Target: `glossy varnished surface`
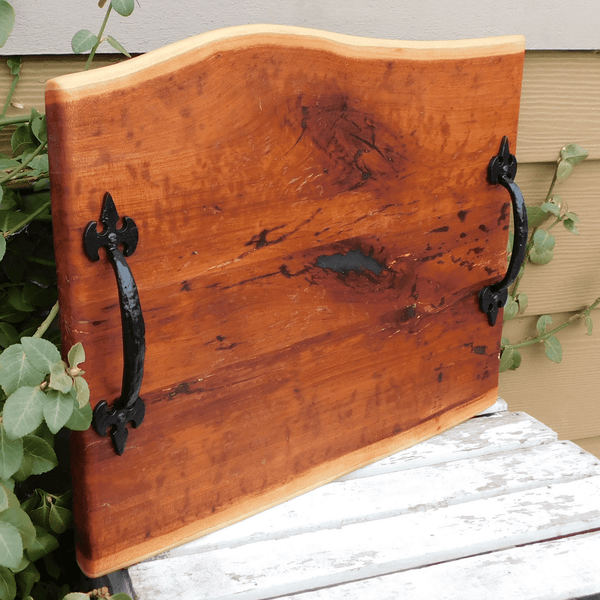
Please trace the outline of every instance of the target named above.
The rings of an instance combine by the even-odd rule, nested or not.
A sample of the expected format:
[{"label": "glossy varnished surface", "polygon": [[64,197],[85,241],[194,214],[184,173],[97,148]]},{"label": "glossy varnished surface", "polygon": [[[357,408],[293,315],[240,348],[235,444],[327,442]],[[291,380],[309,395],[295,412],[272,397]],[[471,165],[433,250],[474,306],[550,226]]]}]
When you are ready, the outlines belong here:
[{"label": "glossy varnished surface", "polygon": [[47,91],[53,202],[64,346],[83,341],[93,404],[119,397],[122,365],[117,288],[107,259],[92,264],[83,253],[82,234],[88,221],[98,219],[103,193],[110,191],[121,215],[134,218],[141,234],[138,249],[128,261],[137,282],[146,325],[146,364],[142,394],[148,408],[143,426],[130,432],[126,454],[117,458],[108,439],[89,431],[73,438],[79,564],[91,575],[112,570],[267,507],[464,420],[496,399],[500,327],[491,328],[476,305],[479,288],[503,277],[510,212],[507,192],[486,183],[486,168],[503,135],[516,139],[523,51],[522,40],[511,38],[443,49],[386,47],[298,30],[245,28],[205,37],[98,72],[53,80]]}]

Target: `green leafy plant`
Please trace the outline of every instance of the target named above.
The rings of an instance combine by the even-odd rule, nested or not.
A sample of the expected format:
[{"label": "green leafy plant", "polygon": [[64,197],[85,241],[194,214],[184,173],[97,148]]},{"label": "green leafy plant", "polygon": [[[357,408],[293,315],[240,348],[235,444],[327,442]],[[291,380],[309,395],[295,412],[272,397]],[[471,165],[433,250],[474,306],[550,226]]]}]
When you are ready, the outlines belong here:
[{"label": "green leafy plant", "polygon": [[[87,29],[83,29],[77,32],[73,37],[71,43],[73,52],[78,53],[91,52],[85,66],[86,71],[90,66],[100,44],[106,41],[115,49],[129,58],[131,56],[124,47],[113,37],[109,35],[104,38],[104,33],[108,19],[113,9],[122,16],[126,17],[132,14],[134,7],[134,0],[110,0],[103,22],[97,35]],[[99,4],[101,8],[105,5],[106,0],[101,0]]]},{"label": "green leafy plant", "polygon": [[[11,155],[0,154],[0,339],[0,600],[20,598],[27,600],[75,600],[91,598],[131,600],[127,594],[110,595],[106,588],[84,593],[70,591],[83,578],[75,566],[72,528],[71,497],[68,479],[64,489],[47,491],[40,486],[54,488],[59,477],[44,482],[44,477],[60,464],[55,445],[65,430],[85,431],[91,424],[92,412],[89,402],[89,389],[80,365],[86,360],[84,350],[80,343],[69,350],[66,363],[61,358],[59,332],[55,322],[58,310],[55,264],[53,254],[49,169],[45,117],[33,108],[28,115],[6,116],[20,78],[21,58],[9,58],[6,62],[12,81],[0,115],[0,130],[11,127]],[[127,52],[112,37],[102,38],[108,17],[112,9],[125,16],[133,11],[133,0],[111,0],[99,34],[88,48],[81,44],[76,50],[76,39],[82,40],[81,31],[73,38],[74,51],[92,51],[86,65],[87,69],[99,45],[105,41],[128,56]],[[0,47],[6,43],[15,23],[15,13],[9,1],[0,0]]]},{"label": "green leafy plant", "polygon": [[[568,144],[561,149],[551,184],[545,199],[541,206],[527,207],[530,235],[526,249],[525,261],[511,290],[504,311],[504,320],[508,321],[523,313],[527,307],[528,301],[527,295],[518,291],[528,262],[540,265],[548,264],[553,258],[556,239],[551,232],[553,228],[560,224],[571,233],[578,235],[577,225],[579,221],[578,215],[568,210],[566,203],[555,191],[555,187],[570,177],[577,165],[587,158],[588,152],[576,144]],[[522,357],[518,349],[535,344],[543,344],[547,358],[557,363],[562,362],[562,347],[557,335],[563,329],[583,319],[586,323],[588,335],[592,335],[593,325],[591,313],[600,303],[600,297],[584,309],[572,315],[565,323],[553,328],[549,328],[553,321],[551,316],[546,314],[540,316],[536,324],[536,335],[517,343],[511,343],[508,338],[502,337],[501,348],[500,371],[515,370],[521,365]],[[509,252],[512,247],[512,235],[509,241]]]}]

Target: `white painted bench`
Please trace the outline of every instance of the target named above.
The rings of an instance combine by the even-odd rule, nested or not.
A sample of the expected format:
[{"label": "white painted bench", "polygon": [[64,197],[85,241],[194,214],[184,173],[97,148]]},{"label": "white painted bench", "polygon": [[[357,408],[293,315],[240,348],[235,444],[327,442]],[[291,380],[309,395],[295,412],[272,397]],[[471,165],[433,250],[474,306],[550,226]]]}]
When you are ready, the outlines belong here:
[{"label": "white painted bench", "polygon": [[130,568],[130,581],[139,600],[231,600],[263,600],[275,598],[290,600],[516,600],[564,600],[600,594],[600,460],[568,441],[558,441],[556,433],[526,414],[509,412],[501,399],[491,409],[445,433],[260,514]]}]

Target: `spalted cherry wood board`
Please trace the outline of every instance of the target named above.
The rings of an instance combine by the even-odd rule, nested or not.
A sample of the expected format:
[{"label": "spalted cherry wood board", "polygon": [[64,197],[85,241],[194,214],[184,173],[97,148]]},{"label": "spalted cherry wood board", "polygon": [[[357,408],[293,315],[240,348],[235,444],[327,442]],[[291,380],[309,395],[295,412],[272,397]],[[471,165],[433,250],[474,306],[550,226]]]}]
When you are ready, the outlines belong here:
[{"label": "spalted cherry wood board", "polygon": [[73,436],[72,448],[78,559],[85,573],[98,576],[234,522],[447,429],[491,405],[497,397],[500,326],[490,327],[476,300],[480,289],[504,276],[511,200],[503,188],[486,183],[487,166],[504,136],[516,140],[524,46],[522,37],[428,44],[371,40],[287,27],[252,26],[208,33],[115,66],[50,80],[46,93],[56,252],[64,348],[83,342],[93,404],[120,396],[122,364],[121,329],[116,283],[108,259],[93,264],[83,252],[82,238],[87,222],[99,219],[103,194],[110,191],[120,215],[132,217],[139,228],[139,245],[128,261],[137,283],[146,326],[146,364],[141,396],[147,405],[144,424],[130,432],[125,453],[117,457],[109,440],[90,430]]}]

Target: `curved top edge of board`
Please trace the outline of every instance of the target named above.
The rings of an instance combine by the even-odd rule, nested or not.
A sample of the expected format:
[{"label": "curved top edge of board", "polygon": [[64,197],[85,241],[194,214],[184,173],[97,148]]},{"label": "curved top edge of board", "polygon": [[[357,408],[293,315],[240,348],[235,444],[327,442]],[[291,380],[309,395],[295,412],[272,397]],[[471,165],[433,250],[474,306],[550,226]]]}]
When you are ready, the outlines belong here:
[{"label": "curved top edge of board", "polygon": [[176,60],[177,69],[188,64],[199,61],[217,51],[262,45],[278,45],[322,49],[352,58],[373,59],[431,60],[472,58],[525,53],[525,37],[520,35],[444,41],[411,41],[380,39],[354,36],[301,27],[277,25],[244,25],[215,30],[188,38],[115,65],[94,70],[61,76],[47,82],[46,90],[60,90],[70,95],[90,93],[92,87],[102,84],[101,93],[106,93],[109,88],[115,90],[152,77],[168,69],[169,61]]}]

